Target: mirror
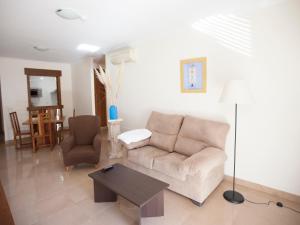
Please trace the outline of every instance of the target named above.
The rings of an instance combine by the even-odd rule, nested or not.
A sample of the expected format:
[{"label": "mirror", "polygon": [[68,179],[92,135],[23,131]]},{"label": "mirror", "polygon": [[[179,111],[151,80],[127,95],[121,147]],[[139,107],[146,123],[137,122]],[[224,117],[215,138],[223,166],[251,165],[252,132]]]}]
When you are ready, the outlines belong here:
[{"label": "mirror", "polygon": [[24,71],[25,75],[27,75],[28,100],[28,110],[38,110],[46,108],[51,108],[55,109],[58,108],[62,109],[64,107],[61,103],[60,78],[61,74],[61,70],[51,70],[41,69],[29,68],[25,68]]},{"label": "mirror", "polygon": [[44,76],[30,76],[29,80],[30,84],[30,100],[33,107],[44,106],[53,106],[58,105],[56,77]]}]

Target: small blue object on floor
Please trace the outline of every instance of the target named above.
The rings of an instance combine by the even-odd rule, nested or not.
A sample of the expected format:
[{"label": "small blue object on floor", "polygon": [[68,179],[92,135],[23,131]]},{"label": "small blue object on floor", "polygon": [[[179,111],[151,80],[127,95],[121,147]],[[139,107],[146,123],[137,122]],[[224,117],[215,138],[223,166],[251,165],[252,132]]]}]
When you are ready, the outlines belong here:
[{"label": "small blue object on floor", "polygon": [[109,108],[109,114],[110,120],[114,120],[118,119],[118,113],[117,106],[115,105],[111,105]]}]

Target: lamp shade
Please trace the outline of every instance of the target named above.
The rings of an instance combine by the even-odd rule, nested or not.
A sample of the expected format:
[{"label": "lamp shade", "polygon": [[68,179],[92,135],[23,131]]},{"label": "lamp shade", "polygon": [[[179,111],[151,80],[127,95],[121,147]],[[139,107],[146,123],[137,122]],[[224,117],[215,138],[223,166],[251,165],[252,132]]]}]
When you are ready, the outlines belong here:
[{"label": "lamp shade", "polygon": [[219,101],[223,103],[236,104],[250,104],[252,101],[251,95],[249,89],[244,81],[245,80],[230,80],[224,87]]}]

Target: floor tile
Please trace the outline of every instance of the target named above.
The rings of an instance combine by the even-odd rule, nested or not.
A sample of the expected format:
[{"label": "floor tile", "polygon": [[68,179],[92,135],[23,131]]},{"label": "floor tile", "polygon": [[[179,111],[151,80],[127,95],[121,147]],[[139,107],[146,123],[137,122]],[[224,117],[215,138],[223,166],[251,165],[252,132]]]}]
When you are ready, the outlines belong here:
[{"label": "floor tile", "polygon": [[[32,153],[31,149],[20,150],[16,151],[13,146],[0,146],[0,176],[16,225],[132,225],[138,223],[139,209],[123,198],[119,197],[117,202],[111,203],[95,203],[93,199],[93,181],[87,174],[119,161],[107,159],[109,144],[103,136],[103,143],[99,168],[87,165],[77,166],[67,173],[64,169],[61,150],[57,145],[53,150],[47,149],[42,149],[36,153]],[[220,186],[211,194],[202,207],[196,206],[187,198],[168,190],[164,191],[165,201],[165,213],[164,217],[142,218],[142,225],[300,225],[300,215],[285,208],[279,208],[272,203],[268,206],[251,204],[247,201],[239,205],[229,203],[223,199],[222,193],[231,187],[230,183],[222,182]],[[300,205],[295,203],[284,200],[271,195],[244,187],[237,187],[247,199],[258,202],[281,201],[286,205],[300,210]]]}]

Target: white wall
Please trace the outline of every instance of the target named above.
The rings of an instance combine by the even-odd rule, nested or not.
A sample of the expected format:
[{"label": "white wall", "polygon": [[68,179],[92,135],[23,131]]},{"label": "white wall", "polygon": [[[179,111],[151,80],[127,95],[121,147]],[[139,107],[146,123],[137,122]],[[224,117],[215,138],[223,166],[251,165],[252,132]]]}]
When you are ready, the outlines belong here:
[{"label": "white wall", "polygon": [[95,106],[94,85],[93,62],[93,58],[85,58],[78,62],[74,63],[71,65],[72,69],[72,76],[73,94],[74,106],[76,113],[76,115],[91,115],[95,114]]},{"label": "white wall", "polygon": [[[255,102],[251,105],[239,107],[238,122],[237,177],[278,189],[300,195],[300,182],[299,178],[300,164],[300,147],[300,99],[300,68],[299,64],[300,54],[300,26],[299,1],[287,1],[277,5],[258,9],[245,15],[240,13],[240,17],[249,19],[250,29],[250,42],[252,51],[248,51],[251,56],[241,55],[238,47],[224,45],[222,41],[188,27],[166,35],[158,35],[154,38],[148,40],[131,43],[132,47],[136,48],[138,54],[136,63],[125,65],[125,72],[119,100],[120,117],[124,118],[123,129],[128,129],[144,127],[151,110],[158,110],[163,112],[189,114],[205,118],[229,122],[233,128],[234,116],[234,106],[219,104],[218,101],[221,90],[225,82],[234,78],[246,79],[252,91]],[[194,57],[207,57],[207,94],[180,94],[180,60]],[[230,130],[226,150],[228,157],[225,173],[232,176],[233,164],[233,129]],[[235,37],[228,38],[234,43]],[[229,28],[224,33],[230,32]]]},{"label": "white wall", "polygon": [[[65,116],[68,117],[72,115],[73,105],[72,92],[71,69],[70,64],[39,61],[26,60],[13,58],[8,58],[0,57],[0,76],[1,82],[2,100],[4,120],[5,140],[13,140],[13,134],[10,120],[9,116],[9,112],[14,111],[18,113],[20,123],[28,118],[28,113],[27,109],[28,105],[27,84],[26,77],[24,73],[24,68],[34,68],[45,69],[62,70],[61,87],[62,103],[64,107],[63,111]],[[28,127],[23,127],[28,129]]]}]

